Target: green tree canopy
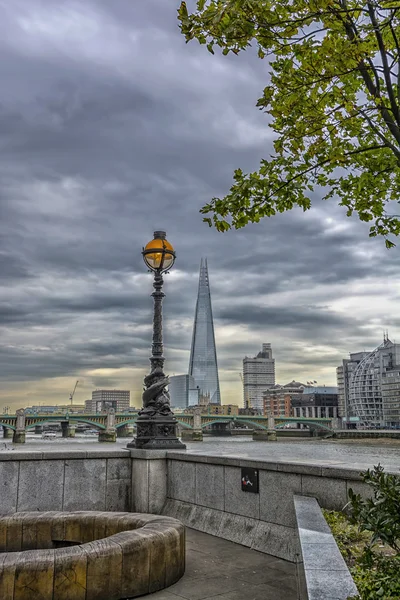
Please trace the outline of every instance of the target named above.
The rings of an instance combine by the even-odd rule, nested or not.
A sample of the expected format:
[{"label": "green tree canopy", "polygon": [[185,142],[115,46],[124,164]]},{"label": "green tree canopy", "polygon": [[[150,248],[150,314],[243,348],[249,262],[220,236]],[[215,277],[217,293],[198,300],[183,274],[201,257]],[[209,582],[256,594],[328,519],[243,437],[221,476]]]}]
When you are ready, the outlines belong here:
[{"label": "green tree canopy", "polygon": [[212,53],[219,47],[224,55],[231,53],[237,54],[252,45],[257,47],[259,58],[268,60],[270,66],[269,79],[256,105],[269,115],[269,125],[276,133],[273,154],[261,160],[259,171],[245,173],[237,168],[229,193],[223,198],[215,198],[201,209],[207,223],[221,231],[259,221],[263,217],[290,210],[296,205],[306,210],[311,206],[310,193],[320,188],[324,199],[337,197],[349,216],[356,212],[361,220],[370,222],[370,236],[384,235],[388,247],[393,245],[388,236],[400,234],[400,215],[395,215],[389,204],[400,200],[400,2],[351,0],[198,0],[196,10],[189,15],[186,3],[182,2],[178,11],[181,30],[187,41],[196,39]]}]

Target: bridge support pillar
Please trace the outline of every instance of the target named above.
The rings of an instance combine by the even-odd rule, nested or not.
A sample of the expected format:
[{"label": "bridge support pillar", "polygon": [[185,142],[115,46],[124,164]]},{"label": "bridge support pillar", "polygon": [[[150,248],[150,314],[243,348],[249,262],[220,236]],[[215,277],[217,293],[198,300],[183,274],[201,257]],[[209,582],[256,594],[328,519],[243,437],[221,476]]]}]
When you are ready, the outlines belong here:
[{"label": "bridge support pillar", "polygon": [[36,425],[34,431],[36,435],[42,434],[43,430],[43,426],[41,425]]},{"label": "bridge support pillar", "polygon": [[13,430],[7,427],[4,427],[3,425],[3,438],[5,439],[9,439],[13,438]]},{"label": "bridge support pillar", "polygon": [[134,431],[134,427],[131,425],[124,425],[116,429],[116,431],[117,437],[130,438],[133,436]]},{"label": "bridge support pillar", "polygon": [[201,429],[200,430],[182,429],[181,435],[181,439],[187,441],[203,441],[203,433]]},{"label": "bridge support pillar", "polygon": [[25,443],[25,439],[26,435],[25,430],[25,414],[24,409],[19,409],[16,411],[17,419],[16,429],[13,434],[13,443]]},{"label": "bridge support pillar", "polygon": [[201,407],[195,407],[193,413],[193,430],[182,430],[182,439],[193,441],[203,441],[203,432],[201,426]]},{"label": "bridge support pillar", "polygon": [[107,416],[106,429],[99,432],[98,441],[101,442],[116,442],[117,435],[115,425],[115,411],[112,407],[107,410]]},{"label": "bridge support pillar", "polygon": [[76,433],[75,425],[71,425],[70,423],[66,421],[62,421],[61,423],[62,433],[62,437],[65,438],[74,438]]},{"label": "bridge support pillar", "polygon": [[277,441],[277,434],[276,430],[270,430],[266,431],[266,430],[255,429],[253,432],[252,437],[253,441]]}]

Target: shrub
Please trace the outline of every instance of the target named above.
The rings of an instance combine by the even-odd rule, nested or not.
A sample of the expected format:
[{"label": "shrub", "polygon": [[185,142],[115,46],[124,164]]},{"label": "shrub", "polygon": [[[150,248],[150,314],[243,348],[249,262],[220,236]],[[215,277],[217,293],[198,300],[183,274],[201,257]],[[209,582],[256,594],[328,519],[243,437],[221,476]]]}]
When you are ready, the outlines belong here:
[{"label": "shrub", "polygon": [[359,591],[361,600],[400,600],[400,476],[385,474],[382,466],[378,465],[372,469],[362,473],[363,481],[373,488],[373,498],[363,499],[360,494],[355,494],[350,488],[349,493],[349,504],[345,507],[348,511],[348,515],[331,511],[324,511],[325,516]]}]

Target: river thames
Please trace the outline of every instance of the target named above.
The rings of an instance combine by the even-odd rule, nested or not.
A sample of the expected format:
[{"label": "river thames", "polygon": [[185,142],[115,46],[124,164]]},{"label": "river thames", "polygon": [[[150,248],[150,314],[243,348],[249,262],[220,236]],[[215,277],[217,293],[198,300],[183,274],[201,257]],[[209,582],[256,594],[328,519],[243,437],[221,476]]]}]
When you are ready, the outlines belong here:
[{"label": "river thames", "polygon": [[[214,456],[226,456],[271,462],[287,462],[303,464],[311,464],[364,470],[379,463],[392,472],[400,473],[400,443],[392,440],[340,440],[334,441],[328,440],[300,438],[282,439],[275,442],[256,442],[244,436],[232,438],[222,437],[205,437],[203,442],[185,442],[187,446],[186,452]],[[25,444],[12,444],[11,440],[0,440],[0,451],[44,452],[42,451],[68,452],[79,446],[79,450],[86,449],[91,452],[98,450],[103,452],[105,448],[124,449],[131,438],[118,438],[116,444],[98,443],[96,436],[80,435],[67,440],[60,437],[50,440],[44,440],[38,435],[28,434]]]}]

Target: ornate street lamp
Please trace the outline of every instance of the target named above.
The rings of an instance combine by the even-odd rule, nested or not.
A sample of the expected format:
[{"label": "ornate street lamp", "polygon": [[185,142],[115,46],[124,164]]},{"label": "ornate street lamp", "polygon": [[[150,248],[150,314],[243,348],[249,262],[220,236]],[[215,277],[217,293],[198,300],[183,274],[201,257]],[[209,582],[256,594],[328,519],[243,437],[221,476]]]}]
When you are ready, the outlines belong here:
[{"label": "ornate street lamp", "polygon": [[162,290],[163,282],[162,274],[168,271],[173,266],[176,256],[173,247],[166,239],[166,233],[162,231],[155,231],[153,240],[148,243],[142,252],[145,263],[150,271],[154,272],[154,291],[152,295],[154,299],[154,307],[152,353],[150,358],[151,368],[150,374],[145,377],[144,381],[145,387],[143,393],[143,407],[139,412],[136,424],[137,428],[136,438],[127,447],[147,449],[183,449],[187,447],[177,438],[177,422],[171,409],[169,392],[165,388],[170,382],[163,370],[164,363],[162,333],[162,301],[165,295]]}]

